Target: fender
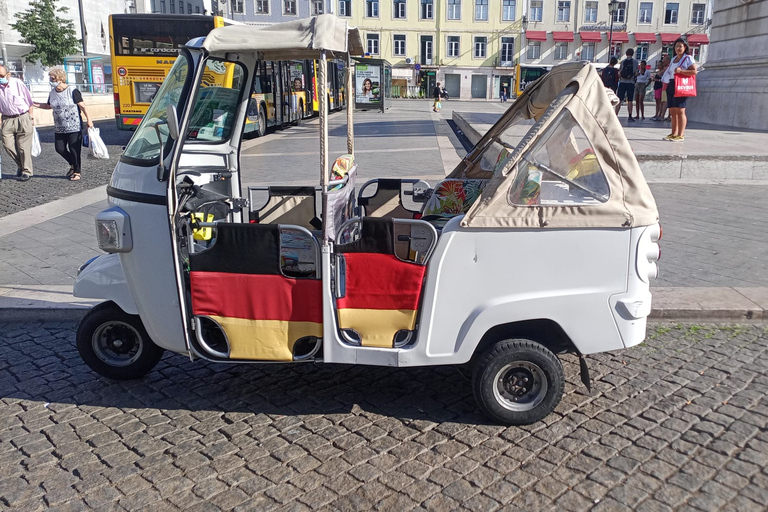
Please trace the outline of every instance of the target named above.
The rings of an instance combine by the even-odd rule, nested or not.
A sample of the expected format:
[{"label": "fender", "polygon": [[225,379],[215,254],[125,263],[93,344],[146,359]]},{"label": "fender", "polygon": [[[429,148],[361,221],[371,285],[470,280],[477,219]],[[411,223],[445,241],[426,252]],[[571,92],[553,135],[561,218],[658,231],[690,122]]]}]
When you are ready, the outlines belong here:
[{"label": "fender", "polygon": [[130,291],[127,282],[118,254],[106,254],[98,257],[90,262],[80,271],[74,284],[73,293],[74,297],[109,300],[114,302],[124,311],[129,314],[138,315],[138,310]]}]

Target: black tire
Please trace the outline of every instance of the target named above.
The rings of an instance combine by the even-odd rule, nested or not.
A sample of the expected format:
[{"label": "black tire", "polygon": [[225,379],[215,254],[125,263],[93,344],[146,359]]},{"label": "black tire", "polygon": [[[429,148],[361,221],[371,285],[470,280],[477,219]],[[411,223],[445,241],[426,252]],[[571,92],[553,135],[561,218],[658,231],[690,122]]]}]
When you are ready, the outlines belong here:
[{"label": "black tire", "polygon": [[260,105],[258,115],[258,125],[257,136],[262,137],[266,134],[266,130],[267,126],[266,114],[263,106]]},{"label": "black tire", "polygon": [[296,126],[300,126],[302,123],[304,116],[304,108],[303,103],[299,105],[297,113],[297,119],[292,123]]},{"label": "black tire", "polygon": [[138,316],[127,314],[113,302],[105,302],[94,307],[79,324],[76,337],[77,348],[83,361],[93,370],[102,376],[117,380],[128,380],[141,378],[154,368],[161,358],[164,350],[156,345],[151,340]]},{"label": "black tire", "polygon": [[526,339],[512,339],[498,342],[486,351],[480,358],[473,374],[473,392],[478,405],[482,411],[495,421],[508,425],[525,425],[534,423],[546,417],[560,402],[564,389],[565,379],[562,365],[558,357],[541,344]]}]

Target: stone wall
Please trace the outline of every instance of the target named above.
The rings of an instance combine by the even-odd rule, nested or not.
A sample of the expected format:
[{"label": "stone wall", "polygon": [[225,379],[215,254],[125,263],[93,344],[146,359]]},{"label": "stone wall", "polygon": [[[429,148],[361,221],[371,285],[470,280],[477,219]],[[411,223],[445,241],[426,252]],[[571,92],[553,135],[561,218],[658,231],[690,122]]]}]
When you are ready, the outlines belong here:
[{"label": "stone wall", "polygon": [[704,68],[697,76],[698,97],[690,99],[686,111],[689,121],[693,121],[755,130],[768,130],[768,32],[768,0],[717,0],[714,5],[708,57]]}]

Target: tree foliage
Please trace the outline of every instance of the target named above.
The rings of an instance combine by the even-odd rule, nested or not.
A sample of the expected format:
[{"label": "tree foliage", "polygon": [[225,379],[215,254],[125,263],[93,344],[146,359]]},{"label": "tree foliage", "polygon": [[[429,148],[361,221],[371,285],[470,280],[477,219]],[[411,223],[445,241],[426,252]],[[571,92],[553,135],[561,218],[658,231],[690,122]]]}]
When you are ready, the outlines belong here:
[{"label": "tree foliage", "polygon": [[66,13],[69,9],[65,7],[56,8],[56,0],[32,0],[28,10],[15,14],[17,21],[10,26],[22,35],[21,42],[35,45],[35,50],[27,55],[27,60],[34,62],[39,60],[44,66],[53,66],[62,64],[65,57],[79,52],[81,40],[76,35],[74,23],[71,19],[63,18],[56,14],[61,13]]}]

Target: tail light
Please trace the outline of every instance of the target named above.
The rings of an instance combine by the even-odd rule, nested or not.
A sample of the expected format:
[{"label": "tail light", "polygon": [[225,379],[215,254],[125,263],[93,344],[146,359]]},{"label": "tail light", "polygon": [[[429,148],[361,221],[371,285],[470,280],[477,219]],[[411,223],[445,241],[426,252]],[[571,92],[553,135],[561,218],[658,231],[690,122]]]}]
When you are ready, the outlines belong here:
[{"label": "tail light", "polygon": [[114,107],[115,115],[119,115],[120,113],[120,107],[119,109],[120,104],[119,93],[115,92],[113,95],[114,101]]}]

